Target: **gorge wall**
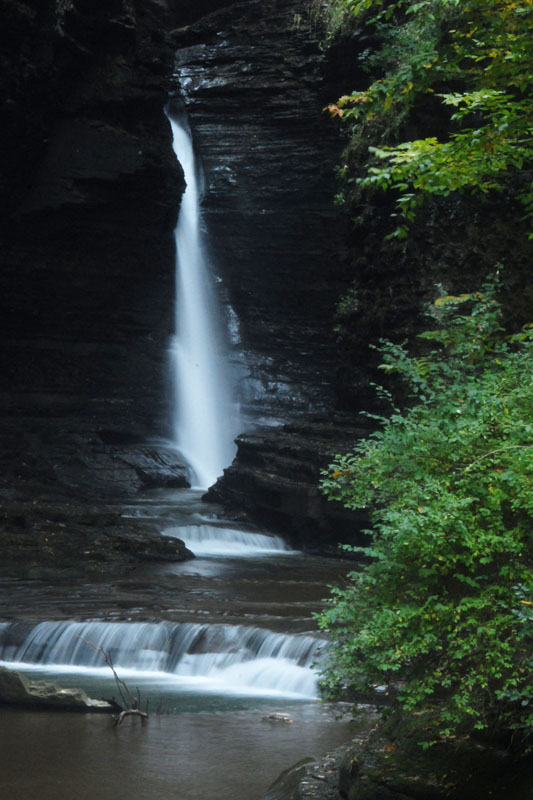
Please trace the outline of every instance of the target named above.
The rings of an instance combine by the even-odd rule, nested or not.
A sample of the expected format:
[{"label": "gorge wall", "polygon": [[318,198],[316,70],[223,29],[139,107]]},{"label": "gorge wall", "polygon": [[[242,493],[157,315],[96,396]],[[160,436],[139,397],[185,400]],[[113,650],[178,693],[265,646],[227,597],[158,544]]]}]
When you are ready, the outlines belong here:
[{"label": "gorge wall", "polygon": [[[168,432],[167,346],[173,324],[174,226],[184,180],[171,148],[170,129],[163,112],[169,93],[181,94],[172,71],[176,51],[185,105],[206,171],[205,216],[223,297],[233,305],[240,323],[239,368],[243,378],[243,404],[248,417],[270,423],[265,437],[258,436],[257,469],[243,464],[255,506],[284,507],[278,522],[285,523],[290,509],[306,518],[316,505],[317,448],[296,448],[294,460],[274,454],[277,465],[264,463],[263,442],[270,438],[277,452],[276,426],[296,417],[301,428],[294,441],[307,437],[308,413],[328,413],[334,404],[336,345],[330,322],[338,295],[348,280],[339,250],[342,225],[330,202],[340,142],[320,110],[329,95],[318,34],[306,13],[308,4],[293,0],[194,3],[120,0],[97,9],[83,1],[3,2],[2,88],[8,101],[0,159],[2,179],[2,266],[0,278],[3,306],[0,357],[4,381],[0,401],[0,490],[7,529],[15,523],[32,530],[39,515],[50,515],[48,503],[121,497],[152,485],[184,485],[186,472],[173,453],[148,441]],[[324,418],[315,445],[340,438]],[[267,499],[262,484],[271,483]]]},{"label": "gorge wall", "polygon": [[337,302],[350,280],[345,256],[346,222],[332,203],[335,186],[335,172],[342,144],[337,131],[321,111],[330,94],[327,64],[321,44],[322,33],[309,13],[310,5],[292,0],[236,3],[174,33],[179,99],[188,115],[205,173],[204,218],[223,296],[237,312],[240,338],[235,347],[243,360],[241,400],[244,417],[253,423],[254,431],[238,438],[238,457],[207,497],[244,509],[261,522],[286,531],[297,545],[309,548],[335,547],[339,536],[349,535],[343,528],[344,514],[328,505],[317,493],[318,472],[349,439],[351,443],[369,428],[358,421],[330,418],[337,403],[338,346],[333,321]]},{"label": "gorge wall", "polygon": [[[236,460],[209,495],[290,534],[299,546],[323,549],[361,525],[319,497],[316,486],[320,471],[337,451],[350,448],[369,428],[357,412],[374,407],[375,358],[368,345],[382,335],[399,339],[416,333],[439,280],[454,292],[470,291],[497,262],[507,263],[509,307],[519,318],[531,298],[524,289],[528,248],[519,223],[510,230],[508,208],[452,200],[432,206],[407,245],[384,241],[390,208],[376,200],[362,209],[356,228],[331,204],[343,142],[338,129],[320,109],[355,84],[353,50],[367,45],[360,32],[324,51],[314,5],[302,0],[201,0],[197,2],[116,0],[96,9],[85,0],[34,2],[2,2],[2,88],[7,101],[0,157],[2,188],[0,289],[3,303],[0,361],[4,380],[0,400],[0,495],[6,504],[49,498],[112,498],[136,493],[146,485],[184,485],[186,472],[174,453],[152,439],[167,435],[169,415],[167,348],[173,324],[174,228],[183,178],[171,148],[170,128],[162,110],[168,99],[187,111],[205,175],[203,212],[222,299],[234,310],[233,331],[245,426]],[[337,303],[349,289],[353,301],[335,321]]]},{"label": "gorge wall", "polygon": [[205,179],[203,210],[214,262],[239,321],[241,345],[250,374],[243,388],[244,409],[256,415],[290,413],[331,407],[333,394],[335,342],[331,324],[336,301],[347,281],[342,258],[342,222],[331,202],[335,187],[335,169],[340,148],[339,136],[320,110],[328,97],[319,31],[314,28],[308,16],[309,4],[293,0],[254,0],[229,6],[174,34],[177,49],[176,70],[181,94],[203,164]]},{"label": "gorge wall", "polygon": [[34,495],[41,486],[83,495],[140,487],[135,468],[117,458],[109,445],[139,441],[159,430],[164,413],[164,374],[165,342],[172,324],[173,227],[183,180],[171,150],[170,130],[163,114],[172,55],[164,33],[171,12],[164,4],[115,2],[95,10],[90,3],[7,3],[3,3],[3,90],[8,99],[2,151],[2,269],[0,275],[2,298],[2,493],[5,497]]}]

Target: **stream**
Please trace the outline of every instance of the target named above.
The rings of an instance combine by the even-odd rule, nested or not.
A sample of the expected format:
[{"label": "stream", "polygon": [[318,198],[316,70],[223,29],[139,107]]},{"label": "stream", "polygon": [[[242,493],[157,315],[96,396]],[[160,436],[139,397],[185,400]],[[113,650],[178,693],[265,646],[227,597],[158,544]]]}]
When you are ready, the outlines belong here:
[{"label": "stream", "polygon": [[[115,729],[107,716],[2,709],[0,713],[0,750],[3,796],[12,800],[67,798],[108,800],[125,798],[259,800],[281,771],[303,758],[317,757],[350,738],[350,722],[342,707],[319,702],[314,663],[320,660],[323,644],[311,615],[320,608],[327,584],[341,580],[350,563],[290,551],[280,538],[246,530],[225,519],[221,508],[201,503],[199,490],[159,490],[122,509],[123,515],[148,517],[170,536],[182,532],[192,548],[199,541],[201,551],[194,560],[173,564],[140,566],[125,576],[78,583],[3,580],[0,605],[0,625],[0,664],[21,670],[33,679],[51,680],[63,686],[81,686],[93,697],[117,695],[113,677],[100,655],[76,637],[82,636],[109,651],[119,674],[140,697],[142,709],[148,704],[150,718],[146,724],[130,719]],[[280,713],[290,715],[290,723],[271,717]]]}]

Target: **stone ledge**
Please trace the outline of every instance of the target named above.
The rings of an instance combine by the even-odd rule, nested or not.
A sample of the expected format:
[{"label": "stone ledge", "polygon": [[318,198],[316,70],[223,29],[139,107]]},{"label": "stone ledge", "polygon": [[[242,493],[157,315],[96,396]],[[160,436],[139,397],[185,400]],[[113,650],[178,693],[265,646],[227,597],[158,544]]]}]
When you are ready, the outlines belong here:
[{"label": "stone ledge", "polygon": [[0,705],[9,705],[52,710],[109,713],[114,709],[105,701],[91,698],[81,689],[75,688],[62,689],[52,682],[38,681],[33,681],[20,672],[0,666]]}]

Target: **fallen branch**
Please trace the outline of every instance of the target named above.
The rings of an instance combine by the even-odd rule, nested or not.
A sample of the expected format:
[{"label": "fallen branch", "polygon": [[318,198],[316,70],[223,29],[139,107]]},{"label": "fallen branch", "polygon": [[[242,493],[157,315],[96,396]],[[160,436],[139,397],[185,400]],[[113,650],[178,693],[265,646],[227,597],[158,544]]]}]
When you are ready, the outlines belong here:
[{"label": "fallen branch", "polygon": [[121,725],[123,721],[126,717],[131,715],[140,716],[143,722],[146,719],[148,719],[148,714],[136,708],[132,708],[121,711],[118,716],[113,716],[114,723],[115,727]]},{"label": "fallen branch", "polygon": [[115,727],[121,724],[126,716],[134,715],[141,717],[143,721],[148,718],[148,714],[141,711],[138,707],[140,700],[139,690],[137,688],[137,697],[134,697],[127,685],[118,675],[114,667],[110,654],[101,647],[86,639],[80,635],[76,634],[75,636],[84,643],[102,655],[106,663],[112,671],[123,706],[122,708],[113,698],[109,703],[119,714],[113,717]]}]

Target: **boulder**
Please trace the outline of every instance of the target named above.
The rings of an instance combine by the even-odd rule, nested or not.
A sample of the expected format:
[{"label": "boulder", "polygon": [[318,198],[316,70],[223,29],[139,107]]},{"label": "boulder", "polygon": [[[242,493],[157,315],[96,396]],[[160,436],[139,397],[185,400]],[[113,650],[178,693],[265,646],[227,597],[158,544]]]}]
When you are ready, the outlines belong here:
[{"label": "boulder", "polygon": [[352,741],[319,759],[301,763],[283,773],[264,796],[264,800],[374,800],[483,800],[531,800],[533,793],[531,778],[533,767],[532,756],[517,758],[508,746],[465,736],[438,741],[426,749],[421,746],[428,738],[428,728],[424,723],[424,716],[417,715],[394,717],[387,722],[376,724],[376,715],[358,706],[359,733]]},{"label": "boulder", "polygon": [[42,681],[34,681],[18,671],[11,670],[0,666],[0,704],[20,706],[51,710],[91,712],[112,712],[112,707],[105,701],[90,698],[82,689],[76,688],[63,689],[53,683]]},{"label": "boulder", "polygon": [[341,504],[327,500],[319,489],[321,470],[327,468],[336,454],[352,450],[359,439],[368,434],[370,428],[366,419],[332,414],[328,416],[312,415],[278,428],[263,428],[237,438],[238,451],[233,463],[205,496],[206,500],[224,503],[236,509],[244,509],[249,519],[273,530],[282,531],[295,548],[309,552],[339,555],[338,543],[363,545],[366,540],[363,531],[369,526],[366,513],[346,510]]}]

